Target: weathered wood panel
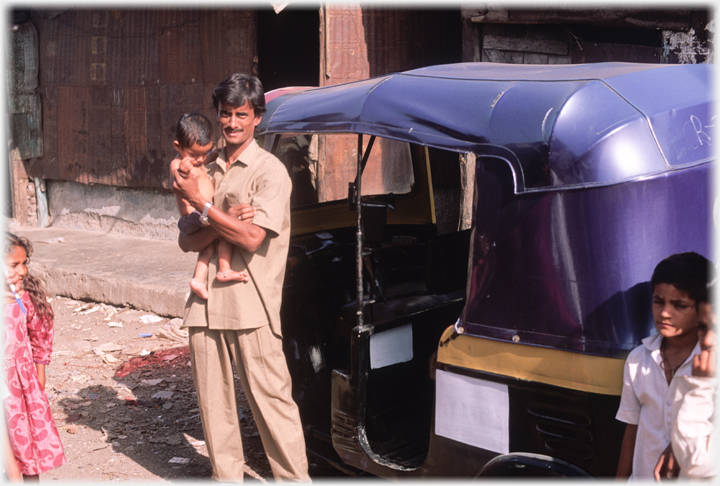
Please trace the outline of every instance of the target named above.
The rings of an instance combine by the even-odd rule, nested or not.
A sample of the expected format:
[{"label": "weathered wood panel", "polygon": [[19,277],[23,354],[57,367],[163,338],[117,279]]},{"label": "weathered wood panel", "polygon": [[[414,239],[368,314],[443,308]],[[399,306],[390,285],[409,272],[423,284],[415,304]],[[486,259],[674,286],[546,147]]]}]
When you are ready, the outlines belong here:
[{"label": "weathered wood panel", "polygon": [[582,44],[582,51],[578,48],[573,50],[572,63],[583,63],[604,62],[610,60],[617,62],[658,63],[663,63],[663,50],[660,48],[622,44],[590,42],[586,42]]},{"label": "weathered wood panel", "polygon": [[8,110],[11,136],[21,158],[27,159],[42,156],[44,150],[43,145],[41,125],[41,111],[40,98],[37,92],[38,82],[38,56],[39,45],[37,31],[32,24],[26,23],[15,27],[7,33],[9,37],[7,74]]},{"label": "weathered wood panel", "polygon": [[543,24],[566,24],[573,23],[616,27],[653,28],[672,30],[687,30],[691,25],[696,10],[685,8],[587,8],[552,6],[552,7],[532,9],[508,9],[500,7],[491,7],[480,13],[472,15],[472,21],[478,23]]},{"label": "weathered wood panel", "polygon": [[28,170],[30,176],[79,182],[139,188],[169,188],[168,166],[173,154],[174,124],[183,112],[199,111],[214,119],[210,95],[217,83],[232,73],[252,70],[256,49],[254,13],[246,10],[96,9],[68,9],[63,12],[34,9],[30,20],[39,33],[39,89],[42,111],[44,154],[29,161]]},{"label": "weathered wood panel", "polygon": [[517,64],[565,64],[571,62],[571,36],[567,31],[557,26],[547,25],[527,25],[490,24],[482,26],[482,61]]},{"label": "weathered wood panel", "polygon": [[537,38],[516,38],[500,37],[492,35],[486,35],[483,41],[483,48],[490,49],[510,51],[516,51],[538,53],[560,55],[567,55],[569,49],[567,40],[560,41]]}]

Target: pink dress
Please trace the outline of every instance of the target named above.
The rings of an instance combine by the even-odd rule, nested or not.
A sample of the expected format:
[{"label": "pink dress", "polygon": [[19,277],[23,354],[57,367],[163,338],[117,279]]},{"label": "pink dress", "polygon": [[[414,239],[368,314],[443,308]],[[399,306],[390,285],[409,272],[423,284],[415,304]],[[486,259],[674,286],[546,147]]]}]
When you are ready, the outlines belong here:
[{"label": "pink dress", "polygon": [[[61,441],[51,411],[49,402],[45,393],[40,386],[35,363],[48,364],[52,349],[53,329],[36,317],[26,324],[26,318],[17,303],[4,303],[5,350],[5,377],[8,396],[4,397],[5,416],[10,438],[10,443],[21,473],[25,475],[36,475],[50,470],[66,462]],[[34,314],[29,296],[26,292],[21,299],[30,316]]]}]

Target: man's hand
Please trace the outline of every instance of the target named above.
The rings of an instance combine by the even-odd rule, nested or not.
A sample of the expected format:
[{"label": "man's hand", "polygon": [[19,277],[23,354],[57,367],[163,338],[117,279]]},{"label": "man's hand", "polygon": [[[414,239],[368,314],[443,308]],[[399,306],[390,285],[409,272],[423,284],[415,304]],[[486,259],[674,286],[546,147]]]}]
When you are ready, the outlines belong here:
[{"label": "man's hand", "polygon": [[666,449],[661,454],[654,470],[654,476],[657,481],[665,479],[673,479],[678,477],[680,468],[674,456],[671,445],[668,445]]},{"label": "man's hand", "polygon": [[197,176],[191,172],[184,174],[182,173],[179,167],[178,172],[179,177],[174,178],[172,191],[177,194],[182,198],[186,200],[194,207],[199,210],[203,207],[205,202],[200,192]]},{"label": "man's hand", "polygon": [[242,221],[249,223],[251,223],[255,215],[255,209],[251,204],[242,203],[228,209],[227,214],[233,217],[236,217]]}]

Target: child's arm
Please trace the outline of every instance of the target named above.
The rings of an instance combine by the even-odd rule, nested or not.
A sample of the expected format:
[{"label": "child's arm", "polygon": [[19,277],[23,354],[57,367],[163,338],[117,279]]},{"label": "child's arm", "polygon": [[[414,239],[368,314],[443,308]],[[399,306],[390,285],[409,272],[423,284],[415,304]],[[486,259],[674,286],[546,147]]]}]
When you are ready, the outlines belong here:
[{"label": "child's arm", "polygon": [[637,435],[638,425],[634,424],[627,424],[625,430],[621,447],[620,454],[616,476],[618,478],[629,478],[632,472],[634,450]]},{"label": "child's arm", "polygon": [[28,337],[30,341],[33,358],[38,372],[38,376],[43,389],[45,385],[45,367],[50,361],[54,336],[54,328],[51,316],[41,320],[36,311],[32,311],[33,317],[27,324]]},{"label": "child's arm", "polygon": [[46,366],[45,364],[39,363],[35,363],[41,387],[43,391],[45,390],[46,376],[45,370]]}]

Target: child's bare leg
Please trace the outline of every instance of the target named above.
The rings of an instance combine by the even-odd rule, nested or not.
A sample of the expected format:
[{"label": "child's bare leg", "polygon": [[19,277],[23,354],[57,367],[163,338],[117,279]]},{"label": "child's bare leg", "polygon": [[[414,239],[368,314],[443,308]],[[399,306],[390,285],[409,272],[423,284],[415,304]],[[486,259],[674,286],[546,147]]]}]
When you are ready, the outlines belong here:
[{"label": "child's bare leg", "polygon": [[23,478],[16,460],[11,448],[10,441],[8,435],[7,428],[3,432],[4,439],[3,442],[3,447],[5,450],[3,459],[5,471],[8,479],[11,482],[22,482]]},{"label": "child's bare leg", "polygon": [[190,282],[190,286],[194,293],[203,299],[208,299],[208,291],[204,282],[205,282],[209,262],[215,253],[214,243],[213,245],[212,243],[204,249],[199,254],[195,269],[194,275]]},{"label": "child's bare leg", "polygon": [[218,243],[218,272],[216,275],[217,280],[221,282],[236,281],[240,281],[247,282],[249,279],[248,273],[243,271],[244,272],[233,271],[230,266],[230,263],[232,255],[232,245],[227,241],[221,239]]}]

